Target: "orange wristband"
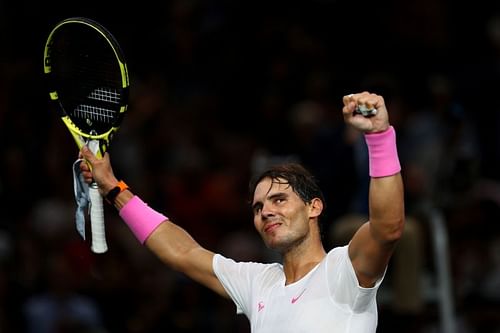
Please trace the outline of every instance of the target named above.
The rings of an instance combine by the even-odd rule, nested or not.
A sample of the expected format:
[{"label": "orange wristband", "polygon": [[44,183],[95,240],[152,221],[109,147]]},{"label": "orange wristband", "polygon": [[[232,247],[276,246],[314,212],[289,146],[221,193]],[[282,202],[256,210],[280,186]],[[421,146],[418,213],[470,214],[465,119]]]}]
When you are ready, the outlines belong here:
[{"label": "orange wristband", "polygon": [[108,202],[109,203],[113,205],[115,200],[118,195],[119,194],[129,188],[127,184],[121,180],[120,180],[115,187],[108,192],[105,197],[105,198]]}]

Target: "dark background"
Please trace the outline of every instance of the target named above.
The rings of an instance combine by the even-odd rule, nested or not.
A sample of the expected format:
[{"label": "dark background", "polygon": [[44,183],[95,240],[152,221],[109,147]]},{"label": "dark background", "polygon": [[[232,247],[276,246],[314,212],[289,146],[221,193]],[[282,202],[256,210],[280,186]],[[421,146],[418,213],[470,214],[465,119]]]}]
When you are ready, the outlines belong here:
[{"label": "dark background", "polygon": [[[116,172],[145,200],[189,231],[203,246],[239,260],[276,260],[257,240],[246,203],[246,187],[250,176],[268,162],[286,159],[300,160],[320,179],[328,202],[324,240],[327,250],[336,245],[328,235],[342,215],[364,212],[364,189],[366,169],[360,169],[355,142],[343,126],[341,117],[342,95],[367,89],[384,95],[400,140],[398,145],[405,179],[407,212],[419,220],[424,231],[424,268],[422,274],[425,308],[407,313],[394,312],[390,299],[380,299],[380,332],[440,332],[435,291],[424,282],[435,278],[427,206],[435,207],[444,214],[448,234],[456,324],[459,332],[499,332],[500,290],[499,204],[500,110],[500,7],[493,2],[411,1],[187,1],[139,2],[93,1],[64,3],[0,0],[0,121],[1,151],[0,194],[2,213],[0,221],[0,332],[249,332],[246,319],[235,315],[233,306],[164,266],[138,244],[110,206],[106,208],[109,251],[102,255],[90,254],[88,244],[79,239],[74,226],[74,203],[71,165],[77,156],[75,145],[60,119],[49,110],[42,64],[44,42],[54,24],[70,16],[85,16],[101,22],[117,37],[127,58],[131,82],[130,110],[110,151]],[[380,292],[391,290],[390,273]]]}]

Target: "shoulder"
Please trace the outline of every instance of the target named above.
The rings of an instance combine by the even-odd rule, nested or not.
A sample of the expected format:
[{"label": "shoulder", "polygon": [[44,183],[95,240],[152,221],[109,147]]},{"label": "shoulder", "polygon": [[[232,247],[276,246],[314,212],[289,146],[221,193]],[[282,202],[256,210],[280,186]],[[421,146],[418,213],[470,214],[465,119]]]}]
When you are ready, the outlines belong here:
[{"label": "shoulder", "polygon": [[273,277],[278,277],[283,275],[283,269],[281,264],[277,263],[270,263],[248,262],[238,262],[230,258],[227,258],[220,254],[215,254],[213,260],[213,267],[216,274],[223,273],[229,273],[241,275],[251,275],[255,277],[257,275]]},{"label": "shoulder", "polygon": [[348,257],[348,246],[350,245],[344,245],[346,246],[341,246],[332,248],[327,254],[327,259],[328,261],[333,260],[337,260]]},{"label": "shoulder", "polygon": [[324,262],[325,262],[325,266],[327,270],[331,273],[335,272],[339,273],[354,270],[350,259],[348,249],[348,245],[337,247],[332,249],[328,252]]}]

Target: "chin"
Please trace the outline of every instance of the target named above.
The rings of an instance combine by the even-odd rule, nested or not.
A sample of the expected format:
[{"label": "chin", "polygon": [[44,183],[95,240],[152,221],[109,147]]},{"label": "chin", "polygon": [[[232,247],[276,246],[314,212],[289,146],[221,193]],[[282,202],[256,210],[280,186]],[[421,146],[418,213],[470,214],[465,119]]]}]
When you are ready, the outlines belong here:
[{"label": "chin", "polygon": [[267,247],[268,248],[275,251],[282,253],[286,252],[286,251],[290,246],[291,245],[286,242],[285,242],[277,240],[274,240],[270,241],[266,241],[265,243]]}]

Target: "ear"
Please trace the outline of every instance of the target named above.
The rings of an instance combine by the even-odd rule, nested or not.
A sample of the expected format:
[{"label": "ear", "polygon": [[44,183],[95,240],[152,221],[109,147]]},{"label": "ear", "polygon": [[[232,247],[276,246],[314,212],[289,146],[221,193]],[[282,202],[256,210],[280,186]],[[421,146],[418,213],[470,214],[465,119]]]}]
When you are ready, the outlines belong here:
[{"label": "ear", "polygon": [[322,213],[324,205],[323,204],[322,200],[318,198],[313,198],[315,199],[312,199],[309,205],[310,209],[310,217],[315,218],[313,217],[317,217]]}]

